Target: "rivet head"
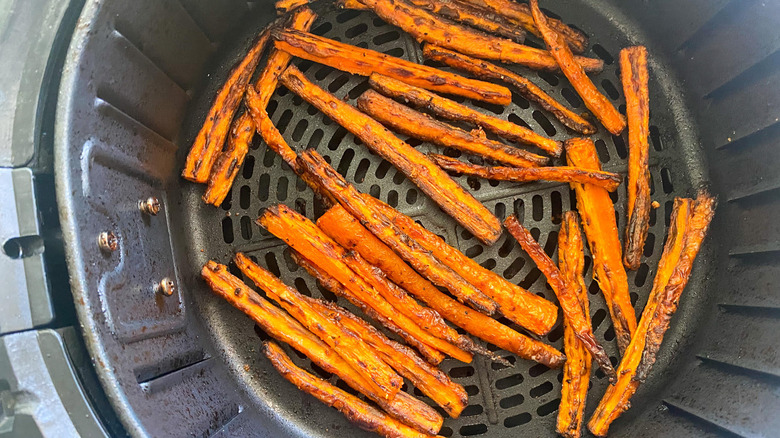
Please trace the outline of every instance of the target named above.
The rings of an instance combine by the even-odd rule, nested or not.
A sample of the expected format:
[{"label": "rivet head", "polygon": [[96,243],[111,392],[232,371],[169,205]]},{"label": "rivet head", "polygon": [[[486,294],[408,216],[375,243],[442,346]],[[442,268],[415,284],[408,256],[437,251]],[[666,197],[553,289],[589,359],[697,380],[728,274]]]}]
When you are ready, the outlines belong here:
[{"label": "rivet head", "polygon": [[140,210],[144,213],[153,216],[158,214],[161,208],[161,204],[157,198],[152,196],[144,200],[139,201],[138,205]]},{"label": "rivet head", "polygon": [[157,292],[163,295],[168,296],[173,295],[176,289],[175,284],[170,278],[166,277],[161,280],[155,287]]},{"label": "rivet head", "polygon": [[119,239],[116,234],[111,231],[104,231],[99,234],[98,239],[98,245],[100,249],[106,252],[112,252],[116,251],[119,247]]}]

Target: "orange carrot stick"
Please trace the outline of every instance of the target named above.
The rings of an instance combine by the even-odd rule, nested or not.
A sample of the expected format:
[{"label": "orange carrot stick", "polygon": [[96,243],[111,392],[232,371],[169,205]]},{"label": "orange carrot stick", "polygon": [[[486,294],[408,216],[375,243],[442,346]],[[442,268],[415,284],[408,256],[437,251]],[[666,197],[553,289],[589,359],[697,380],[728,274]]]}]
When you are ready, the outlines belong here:
[{"label": "orange carrot stick", "polygon": [[[201,269],[201,274],[214,292],[250,317],[266,332],[277,340],[288,344],[308,357],[317,365],[327,372],[337,375],[351,387],[364,394],[395,418],[421,431],[431,434],[437,434],[444,420],[433,408],[401,391],[393,399],[386,399],[383,394],[373,391],[371,386],[363,376],[348,365],[335,351],[286,313],[266,300],[229,272],[226,266],[210,261]],[[279,287],[283,284],[279,282],[274,287]]]},{"label": "orange carrot stick", "polygon": [[563,124],[572,130],[583,134],[590,135],[596,132],[595,126],[581,116],[557,101],[529,80],[507,69],[486,61],[469,57],[460,53],[426,43],[423,49],[423,55],[428,59],[443,63],[453,68],[470,73],[483,80],[498,80],[510,85],[521,95],[529,101],[537,103],[544,109],[552,114]]},{"label": "orange carrot stick", "polygon": [[358,108],[381,123],[393,130],[422,140],[447,147],[451,147],[472,154],[511,165],[525,167],[546,164],[549,159],[509,145],[467,132],[451,125],[439,121],[426,114],[421,113],[381,95],[373,90],[367,90],[358,98],[357,103]]},{"label": "orange carrot stick", "polygon": [[[604,296],[614,325],[618,346],[621,353],[625,351],[636,328],[636,315],[630,299],[627,276],[622,261],[621,247],[618,236],[617,226],[614,214],[604,214],[615,209],[606,189],[572,182],[571,187],[576,191],[577,209],[580,215],[593,259],[594,265],[593,274]],[[597,171],[601,170],[594,143],[590,139],[576,138],[565,141],[567,163],[571,166]]]},{"label": "orange carrot stick", "polygon": [[[592,364],[589,352],[576,336],[574,329],[568,320],[564,319],[564,348],[567,356],[562,383],[561,400],[558,411],[556,430],[560,435],[569,438],[580,438],[581,430]],[[590,314],[587,290],[583,279],[584,259],[582,233],[577,212],[569,211],[564,213],[558,241],[559,268],[565,281],[573,290],[578,297],[588,323]]]},{"label": "orange carrot stick", "polygon": [[622,179],[620,175],[610,172],[586,170],[574,167],[529,167],[521,168],[497,166],[483,166],[464,162],[454,158],[439,154],[428,153],[431,160],[446,171],[469,175],[487,179],[520,182],[543,181],[550,181],[587,184],[603,188],[609,191],[616,191]]},{"label": "orange carrot stick", "polygon": [[455,219],[481,241],[490,244],[494,243],[502,233],[499,220],[471,195],[420,152],[399,139],[376,121],[312,83],[297,69],[291,66],[281,77],[282,82],[292,91],[299,95],[363,141],[368,147],[393,164],[408,177],[446,212]]},{"label": "orange carrot stick", "polygon": [[562,354],[550,346],[525,336],[489,317],[477,312],[445,295],[408,265],[391,249],[369,231],[353,216],[340,205],[335,205],[317,220],[317,224],[327,234],[347,249],[356,251],[372,264],[378,267],[391,279],[432,308],[438,311],[444,318],[475,336],[526,359],[534,360],[553,368],[560,366],[564,358]]},{"label": "orange carrot stick", "polygon": [[[488,35],[465,27],[436,16],[403,0],[360,0],[385,21],[404,30],[417,40],[434,44],[476,57],[523,65],[532,69],[547,70],[558,70],[558,65],[550,52],[517,43],[513,41]],[[603,62],[599,59],[580,57],[573,57],[573,61],[579,68],[593,72],[599,72],[603,67]]]},{"label": "orange carrot stick", "polygon": [[301,390],[315,397],[327,405],[337,409],[360,428],[380,435],[387,438],[421,438],[430,437],[431,435],[413,429],[399,422],[354,396],[296,366],[276,342],[269,341],[264,344],[264,353],[282,376]]},{"label": "orange carrot stick", "polygon": [[619,113],[606,96],[599,92],[575,58],[571,51],[561,36],[550,28],[544,15],[538,7],[538,0],[530,0],[531,9],[535,24],[541,33],[546,44],[564,74],[580,96],[588,109],[595,115],[608,131],[614,135],[620,134],[626,126],[625,118]]},{"label": "orange carrot stick", "polygon": [[400,99],[416,107],[425,109],[441,117],[452,120],[470,123],[481,127],[506,139],[536,146],[550,153],[555,156],[559,156],[562,150],[562,143],[540,135],[527,128],[502,119],[479,112],[467,106],[437,95],[431,92],[381,75],[373,74],[369,79],[369,83],[375,89],[385,95],[396,99]]},{"label": "orange carrot stick", "polygon": [[271,31],[276,47],[294,56],[322,64],[357,75],[368,76],[373,73],[379,73],[419,87],[447,94],[453,94],[476,100],[507,106],[511,101],[511,92],[506,88],[499,85],[467,78],[431,67],[419,64],[371,50],[358,47],[308,33],[290,30]]},{"label": "orange carrot stick", "polygon": [[523,249],[531,258],[547,279],[549,284],[557,296],[566,320],[570,323],[577,337],[593,356],[597,363],[612,383],[616,380],[615,371],[605,351],[595,338],[589,322],[589,318],[585,317],[582,306],[576,293],[566,282],[558,269],[527,229],[522,226],[513,214],[505,220],[504,225],[513,237],[519,242]]},{"label": "orange carrot stick", "polygon": [[643,46],[633,46],[620,51],[620,64],[621,76],[626,102],[626,109],[628,124],[628,143],[629,155],[627,188],[628,200],[627,208],[628,218],[624,242],[623,262],[627,269],[635,270],[639,268],[644,247],[649,228],[649,217],[651,209],[648,136],[649,132],[649,97],[647,59],[647,49]]},{"label": "orange carrot stick", "polygon": [[616,384],[608,387],[588,424],[590,431],[597,436],[606,436],[611,423],[630,407],[630,399],[647,377],[655,360],[655,356],[689,278],[695,259],[702,244],[713,216],[716,203],[716,199],[705,192],[700,192],[696,200],[676,198],[672,214],[669,235],[667,239],[650,295],[635,334],[621,361],[618,371],[619,378]]}]

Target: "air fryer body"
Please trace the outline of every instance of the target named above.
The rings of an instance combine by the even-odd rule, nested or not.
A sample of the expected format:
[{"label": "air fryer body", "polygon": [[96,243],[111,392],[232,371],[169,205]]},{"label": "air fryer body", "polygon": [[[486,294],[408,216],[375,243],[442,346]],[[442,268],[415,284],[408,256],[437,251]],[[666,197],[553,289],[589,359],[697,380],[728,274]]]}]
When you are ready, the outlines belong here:
[{"label": "air fryer body", "polygon": [[[220,84],[263,26],[275,18],[272,1],[207,0],[16,2],[9,10],[0,51],[7,62],[0,86],[4,95],[0,179],[8,207],[0,217],[3,246],[0,267],[8,282],[0,317],[0,436],[258,436],[262,437],[365,436],[339,414],[282,380],[260,353],[262,339],[253,322],[209,292],[198,272],[208,258],[227,263],[236,250],[248,252],[289,284],[315,296],[324,294],[314,281],[296,267],[280,242],[252,223],[264,207],[283,202],[314,218],[323,211],[308,188],[257,139],[225,203],[215,208],[200,201],[203,188],[179,178],[180,166]],[[780,359],[775,338],[780,306],[776,285],[780,278],[780,151],[779,147],[780,2],[725,0],[672,1],[563,0],[541,4],[592,37],[587,55],[604,59],[606,67],[594,82],[618,106],[623,103],[616,58],[620,47],[645,44],[651,55],[651,169],[655,210],[643,267],[629,275],[637,310],[644,305],[661,251],[672,200],[706,186],[720,198],[716,217],[651,376],[632,401],[632,408],[611,427],[611,436],[774,436],[780,428]],[[484,247],[439,210],[402,175],[332,121],[282,88],[269,103],[269,115],[295,150],[314,146],[356,186],[414,217],[482,264],[513,282],[552,299],[544,280],[505,234],[494,247]],[[560,388],[560,372],[512,357],[513,367],[504,367],[479,357],[470,365],[448,360],[441,367],[468,390],[471,403],[459,420],[446,419],[442,436],[552,436]],[[516,213],[544,244],[554,245],[561,212],[574,207],[573,196],[567,185],[491,183],[458,177],[497,216]],[[314,5],[320,17],[312,32],[422,63],[418,43],[368,12],[339,11],[326,4]],[[573,135],[521,97],[507,107],[475,106],[562,140]],[[298,64],[307,76],[351,103],[366,88],[365,79],[306,62]],[[594,137],[604,169],[625,173],[626,141],[602,131]],[[585,108],[562,77],[518,69],[542,88],[579,112]],[[595,331],[616,358],[613,333],[588,269]],[[597,372],[586,411],[591,412],[607,383]],[[159,215],[144,214],[137,204],[152,196],[162,203]],[[625,188],[614,197],[620,223],[625,223]],[[561,330],[558,326],[544,340],[561,347]],[[117,238],[116,250],[99,245],[100,236]],[[162,280],[174,282],[171,296],[158,292]],[[436,149],[423,142],[420,151]]]}]

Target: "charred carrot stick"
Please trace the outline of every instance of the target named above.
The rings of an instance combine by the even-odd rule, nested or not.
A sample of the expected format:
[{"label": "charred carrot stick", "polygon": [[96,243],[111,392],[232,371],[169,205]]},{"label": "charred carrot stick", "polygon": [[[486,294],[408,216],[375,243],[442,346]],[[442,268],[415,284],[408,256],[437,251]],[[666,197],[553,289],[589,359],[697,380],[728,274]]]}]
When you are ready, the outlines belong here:
[{"label": "charred carrot stick", "polygon": [[426,58],[443,63],[453,68],[467,72],[481,79],[488,80],[499,80],[511,86],[526,99],[539,105],[544,109],[552,114],[563,124],[571,130],[587,135],[594,134],[596,130],[595,126],[576,113],[561,104],[529,80],[507,69],[486,61],[469,57],[460,53],[429,44],[426,44],[423,49],[423,54]]},{"label": "charred carrot stick", "polygon": [[495,166],[482,166],[464,162],[444,155],[428,153],[430,159],[446,171],[479,177],[484,179],[511,181],[515,182],[548,181],[588,184],[603,188],[609,191],[615,191],[621,182],[621,176],[610,172],[586,170],[574,167],[554,167],[522,168]]},{"label": "charred carrot stick", "polygon": [[[312,298],[301,296],[300,299],[319,313],[336,322],[359,337],[364,342],[372,348],[379,358],[392,367],[445,409],[450,416],[456,418],[467,404],[467,394],[462,386],[452,382],[447,375],[443,373],[437,368],[428,364],[408,348],[388,338],[369,324],[336,304]],[[263,290],[267,289],[267,278],[273,275],[253,262],[241,252],[235,256],[235,261],[242,272]]]},{"label": "charred carrot stick", "polygon": [[559,156],[562,150],[562,143],[540,135],[525,127],[477,111],[467,106],[437,95],[428,91],[382,75],[374,74],[369,79],[370,85],[379,92],[395,99],[400,99],[416,107],[427,109],[436,115],[447,119],[474,124],[494,133],[506,139],[536,146],[550,153],[555,156]]},{"label": "charred carrot stick", "polygon": [[548,159],[539,155],[483,137],[474,135],[454,126],[439,121],[426,114],[421,113],[382,95],[373,90],[367,90],[357,99],[357,105],[359,109],[392,130],[436,144],[457,149],[486,158],[515,166],[537,166],[545,164]]},{"label": "charred carrot stick", "polygon": [[193,182],[203,183],[207,181],[216,157],[221,151],[230,127],[234,115],[240,104],[246,89],[264,50],[270,35],[269,30],[276,25],[274,23],[261,33],[241,62],[233,69],[214,100],[204,123],[197,135],[186,158],[185,166],[182,172],[182,177]]},{"label": "charred carrot stick", "polygon": [[[278,50],[272,49],[265,66],[254,87],[248,85],[247,94],[252,104],[252,108],[234,121],[228,138],[227,147],[217,157],[211,171],[208,182],[208,187],[203,197],[204,202],[217,206],[223,202],[243,162],[253,138],[256,126],[255,120],[260,109],[264,111],[278,82],[278,76],[287,66],[291,58],[289,54]],[[308,31],[316,18],[316,14],[308,8],[299,8],[290,18],[289,28]],[[274,151],[280,151],[285,148],[280,146]],[[289,155],[282,154],[283,158],[289,159]],[[285,151],[293,152],[288,146]],[[294,162],[295,157],[293,153],[291,162]],[[255,94],[255,88],[261,91]]]},{"label": "charred carrot stick", "polygon": [[[268,271],[254,264],[242,254],[238,254],[235,259],[240,269],[259,287],[264,290],[269,298],[276,302],[298,321],[332,348],[357,371],[364,375],[377,392],[384,392],[386,398],[393,398],[404,383],[402,379],[389,365],[376,355],[375,351],[353,332],[346,330],[344,326],[321,313],[319,308],[313,305],[299,292],[284,284],[280,287],[270,287],[269,284],[280,281]],[[254,266],[250,268],[247,264],[251,262]]]},{"label": "charred carrot stick", "polygon": [[431,437],[431,435],[411,428],[378,410],[356,397],[298,367],[284,352],[280,346],[272,341],[264,343],[264,353],[278,372],[287,380],[295,385],[298,389],[315,397],[327,405],[337,409],[360,428],[380,435],[387,438],[420,438]]},{"label": "charred carrot stick", "polygon": [[[523,65],[532,69],[558,71],[555,59],[550,52],[517,43],[508,39],[498,38],[457,24],[432,14],[403,0],[360,0],[382,19],[404,30],[417,40],[434,44],[476,57]],[[581,68],[590,72],[599,72],[603,67],[603,63],[600,59],[577,57],[572,60]]]},{"label": "charred carrot stick", "polygon": [[267,208],[258,220],[258,224],[262,226],[335,278],[356,296],[385,317],[393,320],[400,327],[422,342],[442,352],[467,363],[472,360],[472,355],[446,341],[435,336],[416,323],[407,313],[405,308],[396,308],[371,285],[376,283],[375,279],[366,278],[352,268],[349,262],[354,262],[356,258],[347,258],[347,252],[303,216],[283,205]]},{"label": "charred carrot stick", "polygon": [[449,245],[441,238],[415,222],[409,217],[397,211],[390,206],[364,194],[365,199],[374,203],[377,209],[388,218],[395,226],[443,263],[487,295],[499,304],[501,313],[509,319],[524,327],[529,331],[542,335],[548,333],[557,319],[557,309],[555,305],[544,299],[504,279],[490,270],[486,269],[458,250]]},{"label": "charred carrot stick", "polygon": [[[581,430],[592,364],[589,352],[576,336],[574,329],[568,320],[564,319],[564,348],[567,356],[567,360],[564,366],[560,405],[558,411],[556,430],[558,434],[568,438],[580,438]],[[589,300],[583,278],[584,260],[584,248],[578,215],[572,211],[564,213],[559,235],[558,244],[559,269],[565,281],[578,297],[588,324],[590,320]]]},{"label": "charred carrot stick", "polygon": [[580,301],[574,289],[569,286],[555,264],[536,241],[528,230],[521,225],[515,216],[511,215],[504,222],[505,227],[520,244],[524,251],[528,254],[545,276],[549,284],[557,296],[565,318],[571,326],[577,337],[592,355],[602,370],[608,377],[611,383],[616,380],[615,371],[605,351],[595,338],[589,323],[589,318],[586,318]]},{"label": "charred carrot stick", "polygon": [[[431,434],[437,434],[444,420],[433,408],[401,391],[392,399],[385,399],[385,395],[373,391],[369,382],[338,355],[335,351],[286,313],[266,300],[229,272],[226,266],[210,261],[201,269],[201,274],[213,291],[254,320],[263,330],[280,342],[285,342],[311,359],[313,363],[330,373],[337,375],[351,387],[364,394],[395,418],[421,431]],[[283,283],[277,282],[272,287],[281,287]]]},{"label": "charred carrot stick", "polygon": [[627,269],[635,270],[639,268],[642,254],[649,228],[649,217],[651,209],[648,136],[649,132],[649,97],[647,59],[647,49],[643,46],[635,46],[620,50],[620,66],[622,83],[626,101],[626,110],[628,126],[628,141],[629,155],[627,188],[628,198],[627,214],[628,218],[624,243],[623,262]]},{"label": "charred carrot stick", "polygon": [[281,77],[282,82],[292,91],[299,95],[363,141],[367,146],[394,165],[410,179],[446,212],[474,235],[485,243],[492,244],[498,239],[501,233],[500,221],[471,195],[420,152],[399,139],[376,121],[312,83],[297,69],[291,66]]},{"label": "charred carrot stick", "polygon": [[210,172],[207,189],[202,197],[204,202],[217,206],[221,205],[227,195],[248,151],[255,130],[252,119],[248,111],[233,121],[225,150],[218,155]]},{"label": "charred carrot stick", "polygon": [[381,324],[386,328],[400,337],[408,344],[415,348],[425,359],[429,363],[433,365],[438,365],[445,357],[443,353],[421,342],[402,329],[390,319],[383,316],[359,299],[328,273],[294,250],[291,250],[291,256],[295,263],[302,267],[324,287],[335,295],[346,299],[359,308],[365,315]]},{"label": "charred carrot stick", "polygon": [[597,436],[606,436],[611,423],[630,407],[630,399],[647,377],[655,360],[656,354],[686,285],[696,257],[700,249],[713,216],[716,203],[716,199],[705,192],[700,192],[695,200],[677,198],[673,209],[669,233],[650,295],[636,332],[621,361],[618,371],[619,379],[615,385],[608,387],[588,424],[590,431]]},{"label": "charred carrot stick", "polygon": [[391,279],[432,308],[438,311],[444,318],[475,336],[523,358],[537,361],[553,368],[560,366],[564,359],[562,354],[550,346],[525,336],[489,317],[477,312],[445,295],[408,265],[391,249],[369,231],[353,216],[339,205],[335,205],[317,220],[317,224],[323,231],[347,249],[356,251],[372,264],[378,267]]},{"label": "charred carrot stick", "polygon": [[461,76],[367,49],[361,48],[304,32],[289,30],[271,31],[276,47],[294,56],[329,66],[349,73],[366,76],[376,72],[427,89],[447,94],[452,94],[500,105],[508,105],[511,101],[511,94],[507,88],[494,84],[466,78]]},{"label": "charred carrot stick", "polygon": [[[505,17],[509,21],[520,26],[532,34],[541,38],[542,35],[535,23],[530,9],[528,4],[507,0],[464,0],[473,5],[490,10]],[[580,53],[584,52],[588,45],[588,39],[586,35],[580,31],[572,28],[561,21],[547,16],[548,27],[549,26],[563,37],[571,49],[575,53]]]},{"label": "charred carrot stick", "polygon": [[[594,262],[593,274],[605,298],[615,330],[618,346],[621,354],[625,351],[636,328],[636,315],[630,299],[627,276],[622,261],[621,249],[615,216],[604,212],[614,211],[614,207],[607,191],[599,187],[572,182],[571,187],[575,190],[578,210]],[[588,170],[601,171],[600,165],[595,146],[591,140],[583,138],[575,138],[565,141],[566,155],[568,165]]]},{"label": "charred carrot stick", "polygon": [[412,239],[407,236],[376,208],[376,204],[369,201],[329,165],[316,151],[306,150],[299,157],[299,162],[320,187],[327,191],[346,209],[357,218],[372,232],[432,282],[447,289],[460,300],[485,313],[492,314],[498,307],[496,303],[427,251]]},{"label": "charred carrot stick", "polygon": [[599,92],[560,35],[549,27],[543,13],[539,9],[537,0],[530,0],[531,10],[537,27],[541,33],[545,43],[566,77],[582,99],[586,106],[604,126],[608,131],[614,135],[620,134],[626,126],[625,118],[618,111],[605,95]]},{"label": "charred carrot stick", "polygon": [[309,3],[309,0],[277,0],[274,5],[275,8],[278,15],[282,15],[288,12],[301,6]]}]

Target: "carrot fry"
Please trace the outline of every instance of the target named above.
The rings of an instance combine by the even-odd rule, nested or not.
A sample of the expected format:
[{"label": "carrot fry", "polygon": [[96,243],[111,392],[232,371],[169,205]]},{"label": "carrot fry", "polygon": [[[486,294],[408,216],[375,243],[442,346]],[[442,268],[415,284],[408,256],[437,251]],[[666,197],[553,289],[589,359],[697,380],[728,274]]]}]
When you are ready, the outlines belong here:
[{"label": "carrot fry", "polygon": [[298,367],[292,361],[276,342],[270,341],[264,344],[264,353],[272,364],[283,377],[302,391],[312,395],[327,405],[337,409],[360,428],[388,438],[421,438],[430,437],[431,435],[413,429],[399,422],[354,396]]},{"label": "carrot fry", "polygon": [[386,217],[399,229],[436,258],[498,303],[502,314],[508,318],[532,332],[542,335],[548,333],[557,319],[557,308],[552,303],[513,284],[491,271],[486,269],[458,250],[447,244],[444,240],[415,222],[409,217],[398,212],[388,205],[364,194],[365,199],[374,203],[378,209]]},{"label": "carrot fry", "polygon": [[204,202],[217,206],[221,205],[228,193],[249,149],[249,145],[255,130],[251,117],[248,111],[233,121],[225,150],[219,154],[214,163],[208,181],[207,189],[202,197]]},{"label": "carrot fry", "polygon": [[438,365],[445,357],[443,353],[421,342],[400,328],[390,319],[383,316],[375,311],[364,302],[359,299],[334,278],[295,250],[291,250],[292,259],[323,286],[337,296],[344,298],[361,309],[365,315],[378,322],[412,346],[431,364]]},{"label": "carrot fry", "polygon": [[428,11],[439,16],[497,35],[510,39],[521,44],[525,39],[526,33],[522,28],[516,26],[501,16],[485,9],[477,8],[465,1],[455,0],[410,0],[411,3]]},{"label": "carrot fry", "polygon": [[615,191],[621,182],[620,175],[610,172],[586,170],[574,167],[555,167],[521,168],[494,166],[482,166],[464,162],[444,155],[432,153],[428,155],[431,160],[445,170],[458,173],[487,179],[520,182],[527,182],[544,180],[559,182],[588,184],[603,188],[609,191]]},{"label": "carrot fry", "polygon": [[407,236],[376,208],[376,204],[371,202],[348,183],[315,151],[307,150],[300,155],[299,161],[309,174],[343,206],[366,226],[372,232],[432,282],[447,289],[460,300],[485,313],[494,313],[498,307],[496,303],[431,254],[412,239]]},{"label": "carrot fry", "polygon": [[233,69],[214,100],[204,123],[196,137],[187,156],[184,168],[182,172],[182,177],[193,182],[203,183],[207,181],[216,157],[221,151],[230,127],[234,115],[239,106],[252,75],[259,61],[269,37],[269,30],[274,27],[274,23],[261,33],[241,62]]},{"label": "carrot fry", "polygon": [[[385,21],[402,29],[419,41],[423,41],[483,59],[499,60],[502,62],[519,64],[534,69],[555,71],[559,68],[550,52],[517,43],[513,41],[488,35],[482,32],[465,27],[434,15],[403,0],[359,0]],[[599,72],[603,67],[603,63],[600,59],[581,57],[573,58],[574,63],[589,72]]]},{"label": "carrot fry", "polygon": [[436,144],[457,149],[489,159],[516,166],[535,166],[546,164],[547,158],[529,152],[506,144],[472,134],[453,126],[439,121],[426,114],[421,113],[382,95],[373,90],[367,90],[358,98],[357,103],[358,108],[392,130]]},{"label": "carrot fry", "polygon": [[[247,86],[247,106],[250,100],[253,105],[249,112],[234,120],[225,150],[218,155],[211,171],[208,182],[208,187],[203,197],[204,202],[217,206],[223,202],[243,162],[255,132],[255,120],[259,109],[265,109],[270,98],[276,87],[278,76],[287,66],[291,58],[289,54],[273,48],[269,56],[266,65],[254,87]],[[316,14],[308,8],[299,8],[290,18],[289,26],[294,29],[308,31],[316,18]],[[290,161],[295,162],[294,152]],[[259,89],[259,93],[255,93],[255,88]],[[292,151],[288,146],[286,150]]]},{"label": "carrot fry", "polygon": [[651,292],[634,336],[621,361],[618,371],[619,379],[615,385],[608,387],[587,426],[595,436],[606,436],[611,423],[630,407],[630,399],[647,377],[655,360],[655,356],[689,278],[695,259],[705,237],[714,212],[716,199],[705,192],[700,192],[695,200],[676,198],[672,213],[670,229]]},{"label": "carrot fry", "polygon": [[247,264],[252,262],[242,254],[238,254],[235,259],[238,266],[257,286],[266,291],[267,296],[276,302],[298,321],[332,348],[357,371],[364,375],[377,392],[384,392],[386,398],[393,398],[401,387],[403,382],[402,378],[391,369],[389,365],[376,355],[375,351],[360,338],[345,328],[339,323],[325,316],[302,295],[297,291],[286,285],[274,289],[266,285],[279,280],[270,273],[256,264],[251,270]]},{"label": "carrot fry", "polygon": [[335,278],[356,296],[382,315],[393,320],[403,329],[422,342],[442,352],[467,363],[472,360],[472,355],[433,335],[407,315],[404,308],[396,308],[371,285],[376,281],[364,277],[350,267],[350,262],[355,262],[356,258],[348,258],[346,250],[329,238],[311,222],[303,216],[283,205],[278,205],[265,210],[259,219],[258,223]]},{"label": "carrot fry", "polygon": [[370,85],[375,89],[385,95],[396,99],[400,99],[417,107],[426,109],[441,117],[451,120],[471,123],[481,127],[509,140],[534,145],[550,153],[555,156],[559,156],[562,150],[562,143],[540,135],[527,128],[502,119],[481,113],[467,106],[437,95],[433,93],[378,74],[372,74],[369,80]]},{"label": "carrot fry", "polygon": [[616,380],[615,371],[606,353],[603,348],[594,337],[588,318],[586,318],[578,296],[575,291],[566,281],[554,263],[532,236],[530,232],[521,225],[515,216],[511,215],[504,222],[505,227],[520,244],[524,251],[528,254],[545,276],[549,284],[557,296],[565,318],[571,326],[577,337],[588,350],[612,383]]},{"label": "carrot fry", "polygon": [[[447,375],[424,361],[410,349],[388,338],[369,324],[336,304],[308,297],[300,296],[301,300],[320,314],[339,324],[356,335],[372,349],[384,362],[391,366],[442,407],[455,419],[466,405],[468,396],[463,387],[452,382]],[[262,289],[266,289],[266,279],[273,275],[253,262],[242,253],[238,253],[234,260],[243,273]]]},{"label": "carrot fry", "polygon": [[[564,348],[567,355],[567,360],[564,366],[561,395],[561,401],[559,406],[556,429],[559,434],[568,438],[580,438],[584,411],[592,364],[590,354],[583,344],[579,341],[573,328],[569,321],[564,318]],[[584,259],[582,233],[577,212],[569,211],[564,213],[558,241],[559,269],[565,281],[578,297],[588,324],[590,314],[587,290],[583,279]]]},{"label": "carrot fry", "polygon": [[[502,15],[508,20],[515,24],[520,26],[537,37],[542,37],[541,33],[535,24],[531,11],[528,4],[507,0],[464,0],[473,5],[493,11],[498,14]],[[564,37],[567,43],[573,52],[578,53],[584,52],[588,45],[588,39],[586,35],[579,31],[568,26],[558,19],[547,17],[548,26]]]},{"label": "carrot fry", "polygon": [[409,178],[446,212],[479,239],[488,244],[492,244],[500,237],[501,229],[500,222],[490,211],[420,152],[399,139],[379,123],[312,83],[298,70],[291,66],[281,77],[282,82],[292,91],[299,95],[363,141],[368,147],[393,164]]},{"label": "carrot fry", "polygon": [[499,80],[511,86],[520,94],[529,101],[539,104],[542,108],[551,113],[563,124],[570,129],[583,134],[590,135],[596,132],[595,126],[576,113],[561,104],[529,80],[509,70],[484,60],[475,59],[459,53],[430,44],[426,44],[423,49],[423,54],[426,58],[443,63],[453,68],[470,73],[483,80]]},{"label": "carrot fry", "polygon": [[648,136],[649,132],[649,97],[647,59],[647,49],[643,46],[633,46],[620,51],[620,66],[622,83],[625,96],[628,127],[628,143],[629,155],[627,188],[628,198],[627,214],[628,218],[624,243],[623,262],[627,269],[635,270],[639,268],[642,254],[649,228],[649,217],[651,209]]},{"label": "carrot fry", "polygon": [[[229,272],[226,266],[210,261],[201,269],[201,274],[214,292],[253,319],[261,328],[278,341],[286,343],[307,356],[317,365],[327,372],[337,375],[351,387],[364,394],[395,418],[421,431],[431,434],[437,434],[444,420],[433,408],[400,390],[394,398],[386,399],[384,394],[376,393],[366,379],[356,371],[330,347],[286,313],[266,300]],[[284,286],[280,281],[268,286],[276,288]]]},{"label": "carrot fry", "polygon": [[475,336],[526,359],[534,360],[553,368],[560,366],[564,359],[561,353],[549,346],[519,333],[493,319],[463,305],[442,293],[432,284],[417,273],[386,245],[369,231],[353,216],[339,205],[335,205],[317,220],[317,224],[325,233],[349,250],[355,250],[369,262],[378,267],[392,280],[441,314],[444,318]]},{"label": "carrot fry", "polygon": [[288,12],[301,6],[309,3],[309,0],[277,0],[274,5],[275,9],[276,9],[277,15],[282,15]]},{"label": "carrot fry", "polygon": [[620,134],[626,126],[625,118],[618,111],[605,95],[599,92],[560,35],[549,27],[546,19],[538,6],[538,0],[530,0],[531,10],[537,27],[541,33],[546,44],[564,74],[582,99],[586,106],[604,126],[608,131],[614,135]]},{"label": "carrot fry", "polygon": [[503,105],[511,103],[511,94],[507,88],[499,85],[467,78],[431,67],[418,64],[399,58],[307,33],[291,30],[271,31],[276,47],[294,56],[322,64],[357,75],[367,76],[376,72],[427,89],[447,94],[453,94],[476,100]]},{"label": "carrot fry", "polygon": [[[622,256],[615,215],[604,213],[614,211],[614,207],[608,193],[605,189],[591,185],[571,183],[571,187],[575,190],[578,210],[593,259],[594,266],[593,274],[605,298],[615,330],[618,346],[621,354],[625,351],[636,328],[636,313],[631,303],[626,272],[622,262]],[[568,165],[588,170],[601,171],[600,165],[595,146],[591,139],[575,138],[565,141],[566,155]]]}]

